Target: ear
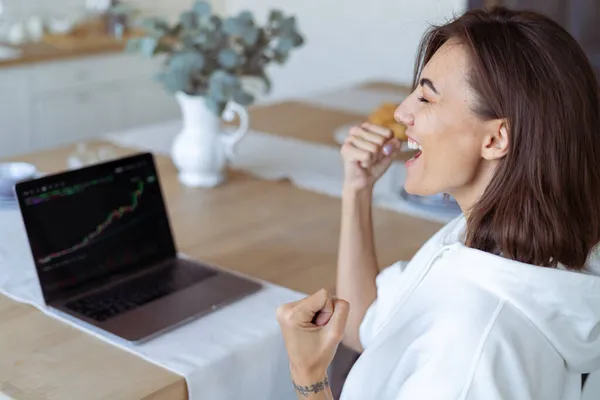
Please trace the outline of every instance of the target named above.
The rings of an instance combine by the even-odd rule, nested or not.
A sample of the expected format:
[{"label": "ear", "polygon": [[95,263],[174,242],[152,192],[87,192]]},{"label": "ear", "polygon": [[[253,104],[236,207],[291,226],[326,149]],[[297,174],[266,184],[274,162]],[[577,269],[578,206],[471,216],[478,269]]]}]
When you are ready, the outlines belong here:
[{"label": "ear", "polygon": [[507,154],[509,146],[509,133],[507,121],[502,119],[503,120],[492,120],[487,123],[486,132],[482,146],[482,157],[487,160],[494,160],[502,158]]}]

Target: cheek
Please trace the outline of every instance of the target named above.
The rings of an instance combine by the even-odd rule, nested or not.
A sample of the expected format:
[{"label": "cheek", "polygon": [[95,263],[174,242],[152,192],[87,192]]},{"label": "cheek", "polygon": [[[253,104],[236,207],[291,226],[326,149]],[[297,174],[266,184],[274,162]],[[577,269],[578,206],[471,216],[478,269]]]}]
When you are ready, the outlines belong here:
[{"label": "cheek", "polygon": [[477,145],[473,141],[461,139],[459,135],[455,135],[450,132],[446,132],[429,138],[420,162],[409,168],[407,172],[406,190],[413,194],[428,195],[451,192],[457,188],[464,186],[470,183],[476,175],[480,161]]},{"label": "cheek", "polygon": [[444,186],[444,191],[449,191],[454,188],[460,187],[468,184],[473,180],[477,173],[481,159],[478,144],[471,140],[454,138],[449,141],[440,142],[440,147],[436,158],[430,161],[432,162],[425,167],[430,167],[431,173],[436,175],[440,181],[440,185]]}]

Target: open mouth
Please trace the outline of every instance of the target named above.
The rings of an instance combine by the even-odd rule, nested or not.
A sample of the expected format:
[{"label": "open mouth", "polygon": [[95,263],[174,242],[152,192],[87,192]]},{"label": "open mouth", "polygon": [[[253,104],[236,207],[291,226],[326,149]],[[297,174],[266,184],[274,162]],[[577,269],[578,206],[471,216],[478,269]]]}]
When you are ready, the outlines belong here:
[{"label": "open mouth", "polygon": [[422,152],[422,148],[420,144],[412,138],[408,138],[408,148],[411,150],[416,150],[416,152],[414,156],[407,161],[406,160],[406,165],[408,165],[412,163],[418,159],[421,156]]}]

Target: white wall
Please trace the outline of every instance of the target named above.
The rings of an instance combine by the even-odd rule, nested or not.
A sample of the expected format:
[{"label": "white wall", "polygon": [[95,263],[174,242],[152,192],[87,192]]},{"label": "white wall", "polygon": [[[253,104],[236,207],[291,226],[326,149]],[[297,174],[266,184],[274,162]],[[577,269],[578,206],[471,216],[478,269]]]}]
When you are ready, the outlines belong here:
[{"label": "white wall", "polygon": [[466,9],[466,0],[313,0],[226,0],[226,13],[234,13],[246,9],[254,12],[257,19],[263,22],[271,8],[281,8],[284,12],[296,14],[300,28],[306,37],[306,45],[295,52],[287,64],[273,68],[271,73],[274,83],[273,97],[278,98],[337,87],[372,78],[380,78],[408,83],[411,79],[416,51],[419,42],[428,24],[441,22]]},{"label": "white wall", "polygon": [[[79,16],[85,13],[86,0],[0,0],[4,7],[5,12],[1,19],[11,21],[22,20],[34,15],[45,18],[46,17]],[[151,14],[164,16],[168,18],[174,18],[179,16],[182,10],[190,8],[196,0],[123,0],[123,2],[132,4],[137,8]],[[214,8],[218,13],[222,13],[224,9],[224,0],[211,0]]]},{"label": "white wall", "polygon": [[34,15],[45,17],[50,16],[59,17],[76,14],[81,14],[84,10],[85,0],[0,0],[4,7],[4,12],[2,16],[2,21],[8,21],[12,23],[20,21]]},{"label": "white wall", "polygon": [[[270,100],[343,86],[367,79],[384,79],[408,83],[411,79],[416,49],[428,24],[441,22],[466,9],[466,0],[300,0],[212,0],[213,6],[219,13],[231,14],[246,9],[253,11],[257,19],[263,23],[271,8],[278,8],[297,17],[300,28],[306,38],[306,44],[293,54],[289,62],[282,66],[273,66],[269,71],[274,83],[273,90]],[[84,12],[86,0],[0,0],[5,6],[5,12],[1,19],[20,20],[35,14],[44,17],[80,14]],[[175,18],[186,8],[190,7],[195,0],[125,0],[152,14]]]}]

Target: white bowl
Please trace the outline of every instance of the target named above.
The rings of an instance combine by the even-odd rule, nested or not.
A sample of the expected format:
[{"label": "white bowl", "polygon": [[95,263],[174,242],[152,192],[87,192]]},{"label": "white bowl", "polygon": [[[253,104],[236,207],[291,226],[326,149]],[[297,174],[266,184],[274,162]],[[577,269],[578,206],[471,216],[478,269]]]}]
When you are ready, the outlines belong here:
[{"label": "white bowl", "polygon": [[36,167],[32,164],[21,162],[8,162],[4,163],[0,163],[0,196],[5,197],[14,197],[14,188],[17,183],[36,177],[37,173]]}]

